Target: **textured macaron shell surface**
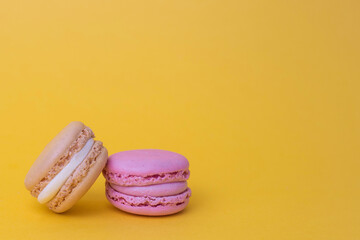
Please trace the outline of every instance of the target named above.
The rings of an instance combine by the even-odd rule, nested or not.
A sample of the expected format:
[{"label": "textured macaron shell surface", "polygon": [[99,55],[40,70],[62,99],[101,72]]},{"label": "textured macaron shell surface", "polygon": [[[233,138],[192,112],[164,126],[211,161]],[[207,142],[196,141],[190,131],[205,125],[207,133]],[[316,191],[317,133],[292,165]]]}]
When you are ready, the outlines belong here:
[{"label": "textured macaron shell surface", "polygon": [[130,175],[145,176],[162,173],[169,173],[187,169],[189,166],[187,159],[183,156],[177,153],[172,152],[163,150],[137,150],[127,151],[116,153],[110,156],[108,160],[107,171]]},{"label": "textured macaron shell surface", "polygon": [[168,182],[173,182],[186,181],[189,177],[190,173],[188,169],[189,165],[188,160],[183,156],[177,153],[163,150],[155,150],[151,149],[149,150],[136,150],[120,152],[112,155],[109,157],[107,165],[103,171],[103,174],[107,181],[114,184],[122,186],[141,186],[165,183]]}]

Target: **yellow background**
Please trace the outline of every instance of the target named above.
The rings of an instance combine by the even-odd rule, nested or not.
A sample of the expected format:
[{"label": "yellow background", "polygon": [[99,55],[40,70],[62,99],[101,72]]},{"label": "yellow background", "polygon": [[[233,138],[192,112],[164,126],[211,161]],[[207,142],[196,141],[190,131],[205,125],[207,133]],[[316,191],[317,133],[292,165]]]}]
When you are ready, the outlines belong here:
[{"label": "yellow background", "polygon": [[[167,1],[163,0],[129,1],[10,1],[0,0],[0,141],[1,151],[0,170],[0,239],[277,239],[336,239],[347,240],[360,239],[360,93],[360,5],[358,0],[316,1],[241,1],[199,0]],[[119,151],[143,148],[161,148],[181,153],[189,159],[191,174],[189,183],[193,193],[189,206],[180,214],[159,218],[130,215],[117,210],[108,203],[104,195],[104,180],[101,176],[84,198],[69,212],[61,215],[52,213],[30,196],[23,184],[26,173],[44,146],[67,124],[74,120],[82,121],[93,129],[98,139],[103,141],[111,154]]]}]

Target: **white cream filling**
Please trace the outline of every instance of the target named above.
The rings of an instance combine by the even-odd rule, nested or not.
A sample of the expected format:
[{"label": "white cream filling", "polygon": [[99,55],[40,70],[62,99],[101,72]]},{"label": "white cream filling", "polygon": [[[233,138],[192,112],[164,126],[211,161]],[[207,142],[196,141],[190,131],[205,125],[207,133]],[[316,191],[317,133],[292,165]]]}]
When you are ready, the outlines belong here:
[{"label": "white cream filling", "polygon": [[73,156],[68,164],[53,178],[41,192],[38,197],[38,201],[43,204],[46,203],[52,199],[57,193],[74,171],[80,164],[84,159],[90,151],[94,143],[94,142],[93,138],[89,139],[85,145],[80,151],[73,155]]}]

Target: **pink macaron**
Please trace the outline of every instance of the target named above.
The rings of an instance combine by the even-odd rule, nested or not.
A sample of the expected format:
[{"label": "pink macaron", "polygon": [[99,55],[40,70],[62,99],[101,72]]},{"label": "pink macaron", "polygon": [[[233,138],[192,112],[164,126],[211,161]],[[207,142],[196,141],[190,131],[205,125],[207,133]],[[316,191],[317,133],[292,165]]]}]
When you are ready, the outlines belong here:
[{"label": "pink macaron", "polygon": [[110,203],[119,209],[134,214],[156,216],[167,215],[176,213],[182,210],[187,206],[191,192],[187,185],[187,180],[190,174],[188,160],[180,154],[163,150],[148,149],[144,150],[135,150],[116,153],[110,156],[106,166],[103,171],[103,174],[106,179],[106,196]]}]

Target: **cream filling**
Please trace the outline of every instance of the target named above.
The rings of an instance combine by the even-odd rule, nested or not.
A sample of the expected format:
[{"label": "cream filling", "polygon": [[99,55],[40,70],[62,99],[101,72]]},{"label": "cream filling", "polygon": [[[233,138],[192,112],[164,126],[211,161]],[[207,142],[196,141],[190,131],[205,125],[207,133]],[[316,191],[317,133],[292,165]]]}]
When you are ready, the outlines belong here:
[{"label": "cream filling", "polygon": [[41,192],[38,197],[38,201],[43,204],[46,203],[52,199],[57,193],[74,171],[81,163],[85,158],[90,151],[94,143],[94,142],[93,138],[89,139],[85,145],[80,151],[73,155],[73,156],[68,164],[53,178]]}]

